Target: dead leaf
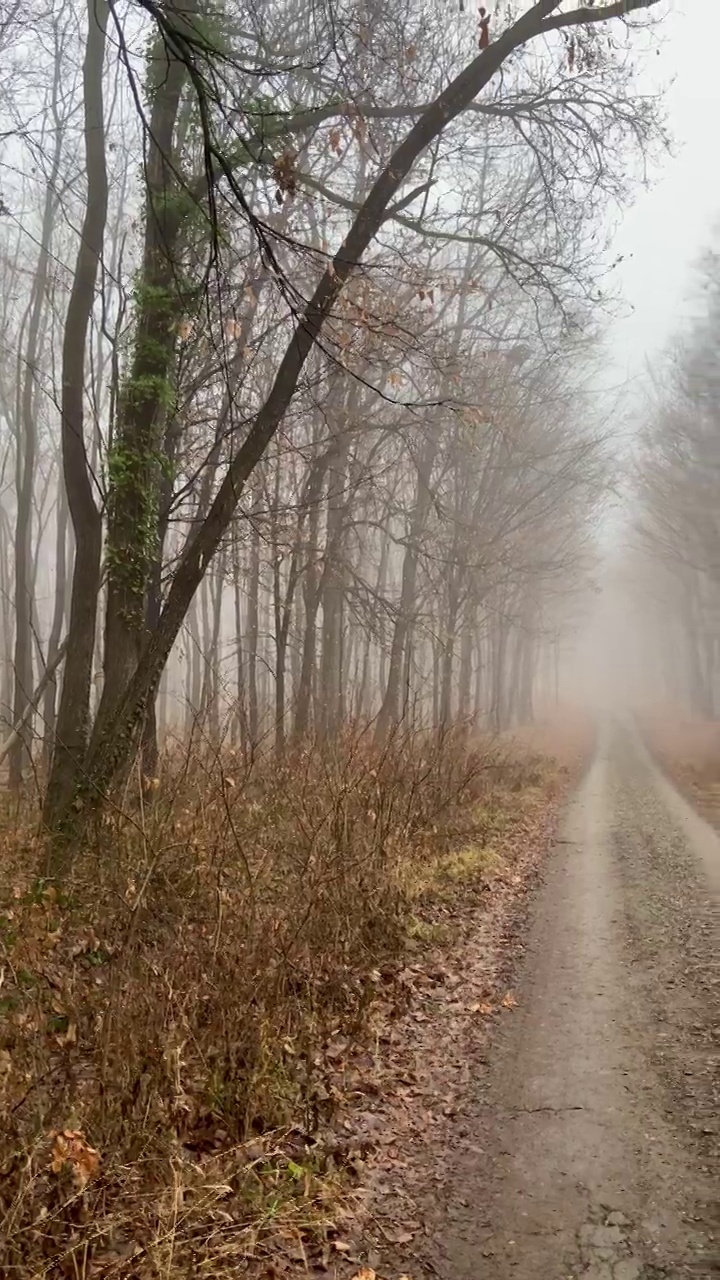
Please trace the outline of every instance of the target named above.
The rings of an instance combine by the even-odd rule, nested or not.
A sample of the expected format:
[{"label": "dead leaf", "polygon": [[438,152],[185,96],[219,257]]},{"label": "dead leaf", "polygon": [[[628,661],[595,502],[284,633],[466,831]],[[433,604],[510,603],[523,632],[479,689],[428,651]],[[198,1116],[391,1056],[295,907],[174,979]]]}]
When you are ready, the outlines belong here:
[{"label": "dead leaf", "polygon": [[65,1047],[77,1043],[77,1026],[75,1022],[70,1021],[65,1032],[58,1034],[55,1038],[60,1047]]},{"label": "dead leaf", "polygon": [[495,1011],[492,1005],[486,1002],[476,1003],[469,1006],[469,1012],[479,1014],[482,1016],[486,1016],[490,1015]]},{"label": "dead leaf", "polygon": [[363,1267],[360,1271],[356,1273],[352,1280],[377,1280],[376,1273],[374,1270],[368,1267]]},{"label": "dead leaf", "polygon": [[282,204],[285,193],[291,198],[296,194],[297,182],[297,173],[296,169],[297,159],[297,153],[290,148],[286,148],[281,155],[276,158],[273,165],[273,175],[277,184],[276,199],[277,203]]},{"label": "dead leaf", "polygon": [[77,1130],[63,1130],[55,1133],[53,1138],[52,1157],[49,1168],[53,1173],[58,1174],[68,1165],[71,1169],[74,1180],[81,1190],[99,1172],[100,1160],[99,1152],[88,1144],[84,1134]]},{"label": "dead leaf", "polygon": [[517,1007],[517,1001],[512,992],[508,992],[502,999],[501,1004],[504,1008],[513,1009]]}]

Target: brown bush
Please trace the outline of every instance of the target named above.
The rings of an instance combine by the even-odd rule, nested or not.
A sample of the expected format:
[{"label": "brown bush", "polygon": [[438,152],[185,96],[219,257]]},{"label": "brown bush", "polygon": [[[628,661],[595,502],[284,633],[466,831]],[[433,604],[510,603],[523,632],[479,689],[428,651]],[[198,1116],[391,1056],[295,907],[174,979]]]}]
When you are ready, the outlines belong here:
[{"label": "brown bush", "polygon": [[74,854],[72,871],[60,886],[36,877],[43,854],[41,841],[18,828],[6,831],[0,934],[4,953],[0,1071],[4,1275],[170,1274],[196,1273],[200,1257],[214,1257],[213,1275],[251,1251],[270,1202],[289,1231],[297,1216],[327,1222],[327,1181],[337,1178],[315,1138],[336,1104],[332,1071],[333,1043],[359,1034],[370,1004],[387,988],[407,940],[408,921],[429,881],[423,869],[471,841],[479,848],[511,814],[515,792],[542,777],[541,766],[452,738],[398,738],[381,752],[360,734],[324,750],[308,749],[277,763],[245,767],[230,751],[167,761],[161,789],[139,788],[132,818],[111,810]]}]

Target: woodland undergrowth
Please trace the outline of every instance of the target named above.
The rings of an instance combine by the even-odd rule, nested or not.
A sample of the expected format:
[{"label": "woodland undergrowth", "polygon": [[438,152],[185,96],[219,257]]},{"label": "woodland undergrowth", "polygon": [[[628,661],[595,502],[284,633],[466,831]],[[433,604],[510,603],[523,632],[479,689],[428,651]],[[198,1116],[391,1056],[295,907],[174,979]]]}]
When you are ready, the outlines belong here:
[{"label": "woodland undergrowth", "polygon": [[349,1092],[363,1098],[363,1068],[348,1070],[348,1046],[378,1047],[378,1028],[399,1015],[408,996],[398,977],[409,959],[451,933],[466,904],[491,896],[496,878],[512,874],[511,856],[529,816],[546,807],[568,778],[568,767],[532,748],[493,744],[457,734],[397,737],[380,751],[362,733],[276,761],[244,762],[230,750],[177,750],[164,759],[160,783],[105,814],[76,851],[71,872],[60,884],[42,878],[43,839],[32,816],[8,808],[2,821],[0,921],[0,1276],[233,1276],[254,1263],[265,1239],[277,1233],[326,1259],[338,1248],[360,1174],[358,1155],[333,1137],[333,1117]]}]

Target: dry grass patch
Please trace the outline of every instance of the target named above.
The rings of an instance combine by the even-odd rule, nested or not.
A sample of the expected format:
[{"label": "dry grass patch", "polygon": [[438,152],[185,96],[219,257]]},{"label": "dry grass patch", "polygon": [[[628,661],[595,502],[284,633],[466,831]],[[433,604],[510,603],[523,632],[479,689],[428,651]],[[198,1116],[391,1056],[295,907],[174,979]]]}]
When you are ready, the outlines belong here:
[{"label": "dry grass patch", "polygon": [[[331,1136],[339,1108],[369,1087],[362,1047],[370,1009],[402,1007],[402,987],[396,980],[409,953],[452,931],[454,914],[468,895],[491,892],[494,877],[512,874],[511,838],[532,808],[544,805],[560,773],[542,762],[483,743],[415,736],[397,740],[379,752],[364,737],[348,738],[330,749],[301,751],[284,763],[245,765],[230,752],[168,762],[153,804],[138,800],[132,818],[106,817],[76,851],[72,871],[60,885],[42,879],[43,844],[28,825],[6,823],[2,839],[0,1042],[1,1275],[41,1277],[234,1275],[251,1260],[281,1254],[292,1268],[329,1257],[342,1243],[343,1213],[350,1210],[358,1183],[357,1156]],[[354,1074],[336,1067],[350,1044],[359,1052]]]},{"label": "dry grass patch", "polygon": [[640,729],[649,749],[661,767],[711,824],[720,826],[720,722],[693,718],[685,710],[668,708],[658,711],[645,711],[638,716]]}]

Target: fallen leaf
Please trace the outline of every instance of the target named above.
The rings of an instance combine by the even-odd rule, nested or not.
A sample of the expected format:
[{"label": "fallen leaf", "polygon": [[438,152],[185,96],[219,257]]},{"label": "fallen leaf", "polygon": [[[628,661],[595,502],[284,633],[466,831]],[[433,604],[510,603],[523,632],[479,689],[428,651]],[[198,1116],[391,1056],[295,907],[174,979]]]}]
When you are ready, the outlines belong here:
[{"label": "fallen leaf", "polygon": [[99,1152],[88,1144],[83,1133],[77,1130],[65,1130],[54,1133],[52,1152],[52,1159],[49,1167],[53,1173],[59,1174],[66,1165],[70,1167],[76,1184],[82,1189],[99,1171],[100,1159]]},{"label": "fallen leaf", "polygon": [[513,1009],[517,1006],[517,1001],[512,992],[508,992],[502,999],[501,1003],[504,1008]]},{"label": "fallen leaf", "polygon": [[351,1280],[376,1280],[376,1272],[370,1268],[364,1266]]},{"label": "fallen leaf", "polygon": [[62,1047],[72,1045],[77,1043],[77,1027],[75,1022],[70,1021],[66,1031],[57,1035],[55,1038],[57,1043]]}]

